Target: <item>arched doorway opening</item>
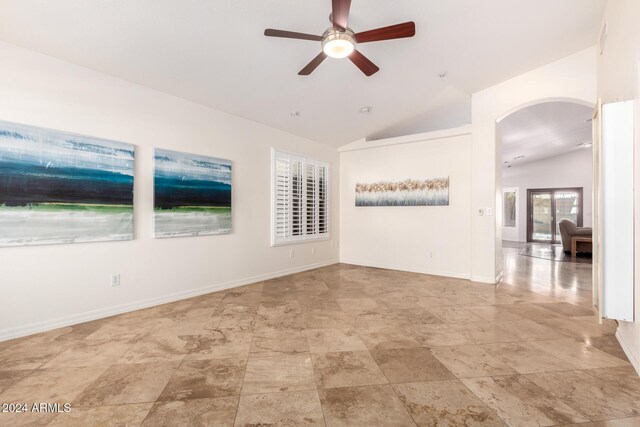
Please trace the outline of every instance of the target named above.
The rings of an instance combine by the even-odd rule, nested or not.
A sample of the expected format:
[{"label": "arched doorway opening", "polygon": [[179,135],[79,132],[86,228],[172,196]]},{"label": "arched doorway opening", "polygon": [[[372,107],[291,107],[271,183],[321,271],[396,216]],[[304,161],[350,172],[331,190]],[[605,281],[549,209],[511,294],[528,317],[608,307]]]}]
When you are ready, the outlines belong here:
[{"label": "arched doorway opening", "polygon": [[[563,98],[549,98],[526,103],[503,114],[496,121],[496,155],[497,169],[496,240],[502,262],[505,281],[517,280],[515,276],[526,275],[533,287],[584,294],[591,291],[591,250],[587,236],[592,223],[593,172],[592,167],[592,124],[593,105],[579,100]],[[572,252],[572,240],[578,240],[576,251]],[[580,233],[584,239],[573,239],[574,233]]]}]

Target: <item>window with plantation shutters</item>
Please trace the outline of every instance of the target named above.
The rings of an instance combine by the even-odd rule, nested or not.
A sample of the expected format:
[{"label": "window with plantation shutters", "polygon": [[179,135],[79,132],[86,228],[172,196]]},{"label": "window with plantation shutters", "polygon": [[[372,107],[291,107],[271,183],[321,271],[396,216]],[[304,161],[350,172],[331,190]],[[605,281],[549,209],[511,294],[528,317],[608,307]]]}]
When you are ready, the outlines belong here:
[{"label": "window with plantation shutters", "polygon": [[273,150],[273,174],[272,185],[273,206],[272,221],[273,225],[272,236],[272,245],[290,244],[329,238],[329,205],[328,188],[329,168],[328,164],[277,150]]}]

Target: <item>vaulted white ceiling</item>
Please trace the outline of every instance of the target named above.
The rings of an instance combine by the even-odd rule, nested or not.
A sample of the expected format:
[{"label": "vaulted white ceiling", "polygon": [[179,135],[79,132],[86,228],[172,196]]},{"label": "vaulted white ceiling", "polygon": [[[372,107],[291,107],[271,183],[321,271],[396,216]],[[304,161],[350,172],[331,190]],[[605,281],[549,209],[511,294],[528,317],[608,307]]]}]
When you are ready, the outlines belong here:
[{"label": "vaulted white ceiling", "polygon": [[[0,0],[0,39],[33,50],[328,144],[339,146],[364,137],[377,138],[434,130],[469,123],[471,93],[595,44],[605,0],[353,0],[349,25],[357,32],[411,20],[416,22],[417,32],[415,38],[364,44],[358,48],[382,69],[369,79],[347,60],[327,59],[309,78],[296,75],[320,50],[319,42],[268,38],[262,35],[266,27],[318,34],[327,29],[331,0]],[[362,106],[373,106],[371,114],[360,114]],[[291,111],[300,111],[300,118],[291,117]]]},{"label": "vaulted white ceiling", "polygon": [[516,166],[521,164],[565,154],[573,151],[585,149],[584,144],[590,144],[592,140],[592,125],[591,120],[593,108],[575,103],[563,102],[549,102],[531,106],[518,111],[503,119],[498,125],[498,129],[502,144],[502,156],[504,168],[509,164]]}]

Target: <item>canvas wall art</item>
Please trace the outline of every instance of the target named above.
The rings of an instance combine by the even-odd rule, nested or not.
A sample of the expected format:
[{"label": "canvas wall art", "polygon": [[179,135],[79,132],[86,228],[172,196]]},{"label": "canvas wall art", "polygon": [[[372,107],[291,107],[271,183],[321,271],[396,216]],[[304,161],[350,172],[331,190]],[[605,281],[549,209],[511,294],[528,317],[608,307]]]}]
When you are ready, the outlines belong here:
[{"label": "canvas wall art", "polygon": [[122,240],[129,240],[133,238],[134,149],[133,145],[14,123],[0,122],[0,246],[13,246]]},{"label": "canvas wall art", "polygon": [[413,180],[409,179],[402,181],[394,182],[382,181],[374,183],[356,183],[356,206],[447,206],[449,203],[449,177],[441,178],[421,180]]},{"label": "canvas wall art", "polygon": [[157,238],[222,234],[230,233],[232,226],[231,204],[232,200],[231,161],[204,156],[173,151],[156,149],[154,157],[154,222],[155,234]]}]

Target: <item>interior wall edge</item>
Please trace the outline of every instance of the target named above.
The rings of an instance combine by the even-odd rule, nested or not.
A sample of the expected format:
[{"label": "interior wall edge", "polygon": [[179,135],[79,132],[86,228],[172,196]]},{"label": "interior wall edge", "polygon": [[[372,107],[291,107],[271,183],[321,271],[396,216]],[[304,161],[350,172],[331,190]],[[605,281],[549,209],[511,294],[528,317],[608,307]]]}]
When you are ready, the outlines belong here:
[{"label": "interior wall edge", "polygon": [[634,346],[626,341],[626,336],[622,333],[620,326],[622,325],[619,325],[616,331],[615,337],[616,337],[622,349],[632,365],[638,374],[640,376],[640,356],[634,353],[633,350]]},{"label": "interior wall edge", "polygon": [[454,278],[467,280],[471,280],[471,275],[467,272],[455,272],[432,269],[418,269],[391,263],[374,263],[352,259],[346,260],[341,259],[340,263],[343,264],[390,270],[428,275],[449,278]]}]

